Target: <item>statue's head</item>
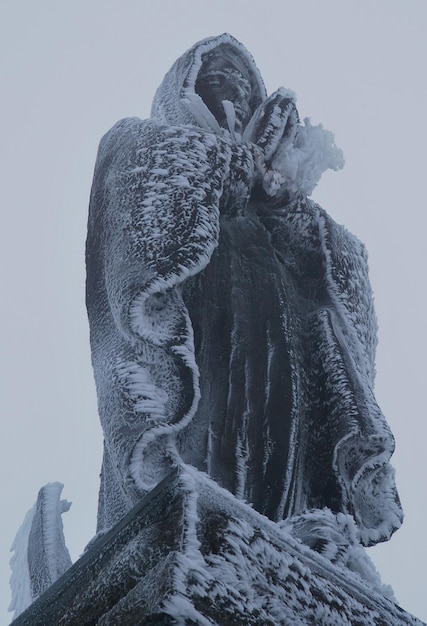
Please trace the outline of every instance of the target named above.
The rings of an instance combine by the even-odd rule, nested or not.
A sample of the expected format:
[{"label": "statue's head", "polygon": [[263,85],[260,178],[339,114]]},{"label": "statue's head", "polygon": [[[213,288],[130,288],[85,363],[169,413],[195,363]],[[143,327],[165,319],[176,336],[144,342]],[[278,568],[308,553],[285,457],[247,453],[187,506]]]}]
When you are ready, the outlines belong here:
[{"label": "statue's head", "polygon": [[[167,124],[195,124],[217,133],[222,128],[230,128],[235,113],[234,130],[241,133],[256,109],[266,99],[266,92],[262,79],[253,59],[244,46],[228,33],[214,37],[210,37],[199,42],[178,58],[164,78],[156,93],[152,108],[152,115]],[[224,100],[231,104],[227,105],[228,118],[223,105]]]},{"label": "statue's head", "polygon": [[228,101],[234,104],[236,129],[240,133],[251,118],[252,112],[250,102],[252,90],[248,69],[238,55],[230,53],[224,45],[220,50],[215,50],[203,58],[203,64],[198,75],[195,85],[195,90],[215,117],[221,127],[227,127],[227,118],[223,102]]}]

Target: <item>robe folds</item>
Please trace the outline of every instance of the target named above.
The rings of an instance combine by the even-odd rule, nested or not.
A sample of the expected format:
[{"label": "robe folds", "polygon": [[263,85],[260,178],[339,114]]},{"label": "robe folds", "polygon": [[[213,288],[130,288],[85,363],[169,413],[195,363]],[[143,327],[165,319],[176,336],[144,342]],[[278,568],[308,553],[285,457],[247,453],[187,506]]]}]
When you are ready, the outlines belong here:
[{"label": "robe folds", "polygon": [[206,55],[222,48],[246,67],[251,83],[250,107],[253,112],[267,97],[256,65],[244,47],[228,34],[202,41],[178,59],[157,90],[150,119],[132,118],[119,121],[101,140],[92,187],[87,240],[87,299],[92,356],[104,442],[97,530],[104,530],[117,521],[177,463],[190,463],[276,522],[309,509],[324,507],[353,514],[365,546],[388,538],[401,523],[402,514],[389,461],[394,449],[393,437],[373,395],[376,325],[364,246],[306,196],[304,186],[267,193],[257,181],[257,151],[246,137],[220,127],[193,88]]}]

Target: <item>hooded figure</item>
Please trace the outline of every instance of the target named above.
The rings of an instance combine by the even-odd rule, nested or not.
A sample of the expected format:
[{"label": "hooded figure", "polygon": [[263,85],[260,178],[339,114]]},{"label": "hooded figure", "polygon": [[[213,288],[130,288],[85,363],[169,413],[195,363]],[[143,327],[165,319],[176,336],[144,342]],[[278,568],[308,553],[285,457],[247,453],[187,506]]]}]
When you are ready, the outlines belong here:
[{"label": "hooded figure", "polygon": [[119,122],[101,140],[92,187],[87,243],[87,305],[100,416],[105,438],[97,530],[109,529],[176,465],[185,462],[209,474],[217,482],[276,522],[315,507],[353,515],[365,546],[388,538],[401,523],[402,514],[389,461],[394,448],[393,438],[373,396],[376,326],[364,247],[308,198],[323,170],[343,165],[330,133],[305,121],[300,125],[293,94],[281,88],[269,98],[251,55],[232,36],[225,34],[200,42],[177,60],[157,90],[150,120],[126,119]]}]

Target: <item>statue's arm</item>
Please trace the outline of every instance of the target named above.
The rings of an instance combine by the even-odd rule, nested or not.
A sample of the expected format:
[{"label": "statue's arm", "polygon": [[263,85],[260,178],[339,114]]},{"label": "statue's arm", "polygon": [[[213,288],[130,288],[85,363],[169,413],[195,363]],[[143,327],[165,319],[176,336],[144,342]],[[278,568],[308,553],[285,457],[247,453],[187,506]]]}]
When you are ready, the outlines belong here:
[{"label": "statue's arm", "polygon": [[368,271],[367,254],[363,244],[343,227],[335,222],[323,209],[310,199],[300,195],[296,200],[283,208],[264,216],[263,220],[271,235],[273,245],[291,268],[297,288],[302,297],[301,303],[306,301],[305,311],[315,311],[322,316],[326,310],[333,320],[345,353],[350,353],[369,385],[373,383],[375,366],[374,366],[377,341],[377,325],[372,292]]},{"label": "statue's arm", "polygon": [[101,271],[108,296],[108,301],[116,322],[124,333],[132,332],[130,325],[130,310],[136,298],[161,297],[206,266],[217,244],[219,231],[219,208],[225,182],[229,175],[232,147],[213,134],[191,126],[162,126],[151,121],[145,122],[135,118],[119,122],[102,140],[99,151],[92,190],[87,249],[88,271]]}]

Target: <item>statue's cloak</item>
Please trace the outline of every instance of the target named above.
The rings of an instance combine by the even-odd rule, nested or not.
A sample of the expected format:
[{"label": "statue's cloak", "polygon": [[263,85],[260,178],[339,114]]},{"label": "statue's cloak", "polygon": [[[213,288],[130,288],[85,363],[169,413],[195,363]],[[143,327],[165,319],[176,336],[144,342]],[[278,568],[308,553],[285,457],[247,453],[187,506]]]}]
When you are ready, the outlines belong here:
[{"label": "statue's cloak", "polygon": [[365,545],[385,539],[401,524],[402,515],[389,460],[394,448],[393,438],[373,396],[376,325],[363,245],[301,193],[270,198],[261,188],[247,186],[255,175],[249,147],[238,135],[222,130],[193,88],[205,54],[222,46],[246,66],[250,77],[252,112],[267,97],[254,61],[242,45],[227,34],[198,43],[175,63],[157,92],[150,120],[128,119],[120,121],[101,141],[92,190],[87,243],[87,297],[93,364],[105,442],[98,521],[100,531],[116,521],[180,459],[211,475],[216,481],[275,521],[313,507],[353,513]]}]

